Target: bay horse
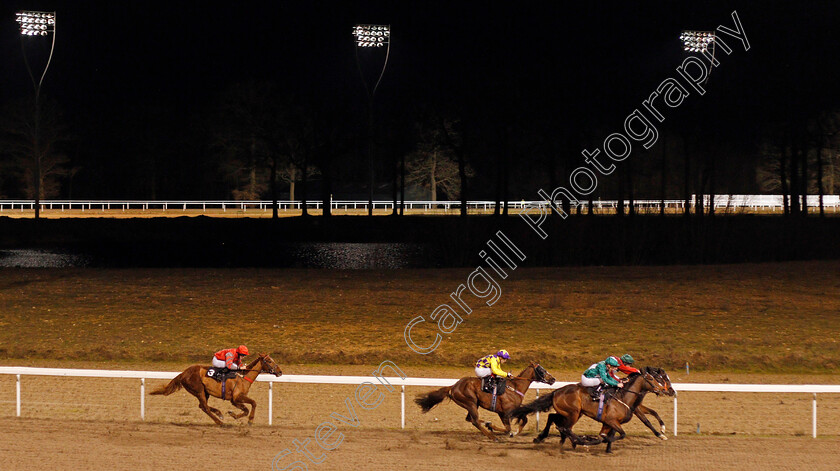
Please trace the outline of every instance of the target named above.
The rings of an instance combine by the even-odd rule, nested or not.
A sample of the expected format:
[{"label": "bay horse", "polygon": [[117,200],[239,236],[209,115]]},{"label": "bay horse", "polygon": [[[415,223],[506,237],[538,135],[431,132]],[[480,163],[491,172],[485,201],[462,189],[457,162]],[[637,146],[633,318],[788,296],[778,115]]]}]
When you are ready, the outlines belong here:
[{"label": "bay horse", "polygon": [[[481,432],[493,441],[498,441],[493,431],[506,432],[511,438],[521,432],[527,422],[527,418],[520,422],[519,431],[512,433],[508,413],[520,406],[525,394],[533,381],[553,384],[556,380],[545,369],[536,362],[532,361],[519,375],[509,380],[505,393],[496,396],[496,408],[491,410],[492,394],[481,390],[482,379],[477,377],[464,377],[451,386],[442,388],[417,397],[415,401],[421,408],[424,414],[448,397],[467,411],[466,421],[470,422]],[[493,426],[489,421],[484,424],[479,422],[479,407],[489,410],[498,414],[504,425],[504,429]]]},{"label": "bay horse", "polygon": [[[217,425],[222,425],[223,415],[221,411],[208,405],[208,398],[212,396],[227,401],[241,410],[242,414],[234,414],[231,410],[229,414],[236,420],[249,414],[248,422],[249,426],[253,422],[256,406],[256,402],[247,396],[248,391],[256,378],[260,373],[268,373],[280,377],[282,373],[278,366],[268,354],[261,353],[241,371],[247,371],[244,375],[225,380],[225,394],[222,398],[222,382],[207,376],[207,372],[210,367],[199,365],[192,365],[178,375],[166,385],[150,393],[154,395],[169,395],[183,388],[197,398],[199,402],[199,408],[207,414]],[[246,403],[251,405],[250,413],[245,405]],[[258,362],[260,366],[255,368]]]},{"label": "bay horse", "polygon": [[[665,423],[655,410],[641,404],[638,404],[633,414],[653,432],[656,437],[662,440],[667,440]],[[669,377],[663,369],[659,368],[650,368],[649,371],[653,376],[656,381],[667,390],[661,394],[674,397],[676,393],[673,388]],[[555,425],[559,431],[563,432],[564,418],[559,414],[555,413],[551,413],[548,417],[546,425],[535,441],[537,444],[543,440],[548,436],[551,425]],[[658,422],[660,427],[657,431],[646,416],[651,414]],[[570,440],[574,449],[576,446],[576,442]],[[563,435],[561,442],[565,441],[566,436]]]},{"label": "bay horse", "polygon": [[[553,408],[557,413],[538,437],[534,439],[535,444],[540,442],[547,436],[551,423],[555,424],[561,432],[561,450],[567,436],[573,444],[595,444],[607,442],[606,452],[611,453],[612,442],[625,438],[626,434],[620,425],[629,421],[647,393],[652,392],[658,395],[667,394],[669,388],[656,379],[651,368],[646,367],[639,373],[634,373],[627,377],[624,387],[616,390],[611,400],[607,401],[599,419],[597,414],[599,402],[592,400],[587,388],[577,384],[567,385],[524,406],[519,407],[511,412],[509,416],[521,421],[532,413],[539,411],[543,412]],[[594,441],[588,441],[574,434],[571,430],[581,416],[585,415],[603,424],[598,438]],[[619,438],[613,437],[617,431]]]}]

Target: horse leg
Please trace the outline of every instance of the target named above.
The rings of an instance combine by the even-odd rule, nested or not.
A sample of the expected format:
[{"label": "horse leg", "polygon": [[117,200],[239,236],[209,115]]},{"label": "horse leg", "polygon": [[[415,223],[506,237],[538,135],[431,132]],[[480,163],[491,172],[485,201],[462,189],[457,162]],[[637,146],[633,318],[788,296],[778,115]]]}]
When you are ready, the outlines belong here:
[{"label": "horse leg", "polygon": [[471,423],[481,432],[490,439],[494,441],[498,441],[492,431],[488,430],[480,423],[478,413],[478,408],[476,404],[465,404],[461,402],[456,402],[461,406],[468,410],[468,418]]},{"label": "horse leg", "polygon": [[243,412],[237,414],[232,411],[228,411],[228,414],[235,419],[239,419],[247,415],[249,412],[248,408],[242,403],[241,398],[230,399],[231,404]]},{"label": "horse leg", "polygon": [[[518,429],[514,434],[510,435],[512,436],[522,435],[521,434],[524,428],[527,424],[528,420],[527,416],[517,421],[519,422],[518,423]],[[511,419],[507,418],[508,422],[507,423],[509,424]]]},{"label": "horse leg", "polygon": [[221,419],[212,413],[210,408],[207,403],[207,399],[201,394],[196,396],[199,401],[199,408],[203,411],[218,425],[222,425]]},{"label": "horse leg", "polygon": [[[654,410],[641,405],[636,408],[635,415],[649,428],[650,428],[657,437],[663,440],[667,440],[665,424],[657,412]],[[652,426],[645,416],[645,414],[652,415],[656,418],[660,425],[660,430],[658,431]]]},{"label": "horse leg", "polygon": [[[608,421],[610,422],[605,422],[605,426],[612,428],[607,435],[604,440],[607,444],[606,453],[612,453],[611,448],[613,442],[625,438],[626,434],[618,422],[614,420]],[[614,436],[617,431],[619,433],[619,437],[615,438]]]},{"label": "horse leg", "polygon": [[493,432],[502,432],[508,434],[511,438],[513,435],[511,432],[510,420],[506,418],[504,413],[500,412],[497,412],[505,428],[497,427],[493,425],[491,421],[486,421],[484,424],[487,429]]},{"label": "horse leg", "polygon": [[[505,431],[508,435],[509,437],[513,438],[518,432],[516,433],[512,432],[511,427],[510,418],[508,418],[505,414],[500,412],[498,414],[501,420],[505,427]],[[519,432],[521,432],[522,428],[525,425],[521,425],[519,429]]]},{"label": "horse leg", "polygon": [[551,426],[557,421],[560,414],[554,413],[550,413],[547,418],[545,427],[539,435],[534,439],[534,443],[539,443],[549,436]]},{"label": "horse leg", "polygon": [[215,414],[221,419],[225,418],[223,414],[220,410],[209,405],[209,399],[210,395],[205,390],[205,398],[208,410]]},{"label": "horse leg", "polygon": [[251,408],[248,420],[248,424],[251,425],[253,422],[255,414],[256,405],[256,401],[246,396],[243,396],[240,400],[240,401],[245,402],[251,405]]}]

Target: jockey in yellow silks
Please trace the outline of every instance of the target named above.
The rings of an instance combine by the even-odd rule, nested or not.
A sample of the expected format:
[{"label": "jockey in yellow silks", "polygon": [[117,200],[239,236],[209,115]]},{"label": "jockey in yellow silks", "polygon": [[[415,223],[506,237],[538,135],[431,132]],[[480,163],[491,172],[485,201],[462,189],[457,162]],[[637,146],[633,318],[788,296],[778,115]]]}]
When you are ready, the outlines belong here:
[{"label": "jockey in yellow silks", "polygon": [[488,376],[513,378],[512,373],[507,372],[501,368],[501,364],[507,361],[510,357],[509,353],[503,349],[495,353],[483,357],[476,362],[475,369],[476,375],[480,378],[484,378]]}]

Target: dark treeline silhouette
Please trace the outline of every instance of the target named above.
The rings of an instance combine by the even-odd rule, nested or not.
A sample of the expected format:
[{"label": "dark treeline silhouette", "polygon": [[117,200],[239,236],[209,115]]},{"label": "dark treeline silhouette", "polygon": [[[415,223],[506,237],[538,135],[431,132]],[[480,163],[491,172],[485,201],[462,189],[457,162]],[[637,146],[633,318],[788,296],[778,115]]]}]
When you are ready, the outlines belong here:
[{"label": "dark treeline silhouette", "polygon": [[[166,103],[148,103],[125,111],[125,119],[111,122],[91,117],[71,123],[62,120],[59,104],[48,100],[42,115],[41,197],[59,199],[185,199],[296,200],[364,199],[368,181],[366,124],[350,101],[324,97],[320,100],[292,94],[269,81],[247,81],[233,85],[213,99],[207,107],[188,116]],[[482,103],[466,94],[466,104],[460,107],[428,101],[412,108],[380,107],[373,165],[376,200],[488,200],[496,202],[496,215],[509,213],[503,202],[538,199],[537,190],[567,185],[570,171],[583,164],[582,149],[596,149],[611,131],[608,124],[589,128],[565,114],[543,115],[515,92],[507,102]],[[684,209],[703,216],[703,195],[772,193],[785,195],[785,215],[805,215],[804,195],[838,194],[840,187],[840,110],[826,109],[797,115],[795,119],[758,124],[750,129],[754,136],[732,135],[714,119],[714,113],[697,106],[658,126],[659,140],[647,151],[639,145],[612,175],[602,176],[589,199],[620,199],[617,215],[633,215],[633,199],[688,200],[695,194],[696,207]],[[22,100],[6,104],[0,123],[2,141],[0,167],[0,195],[4,198],[32,198],[31,114],[31,103]],[[567,212],[590,213],[593,206],[571,209],[567,201],[560,201]]]}]

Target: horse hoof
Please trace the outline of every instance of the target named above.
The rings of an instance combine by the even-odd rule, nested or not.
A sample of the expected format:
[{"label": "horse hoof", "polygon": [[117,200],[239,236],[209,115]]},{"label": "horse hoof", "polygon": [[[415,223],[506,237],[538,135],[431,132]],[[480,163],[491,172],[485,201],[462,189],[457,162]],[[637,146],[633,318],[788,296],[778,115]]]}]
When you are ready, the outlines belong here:
[{"label": "horse hoof", "polygon": [[663,434],[662,434],[658,436],[660,437],[659,438],[664,441],[668,440],[667,436]]},{"label": "horse hoof", "polygon": [[537,444],[542,442],[544,440],[540,438],[534,438],[533,441],[533,443]]}]

